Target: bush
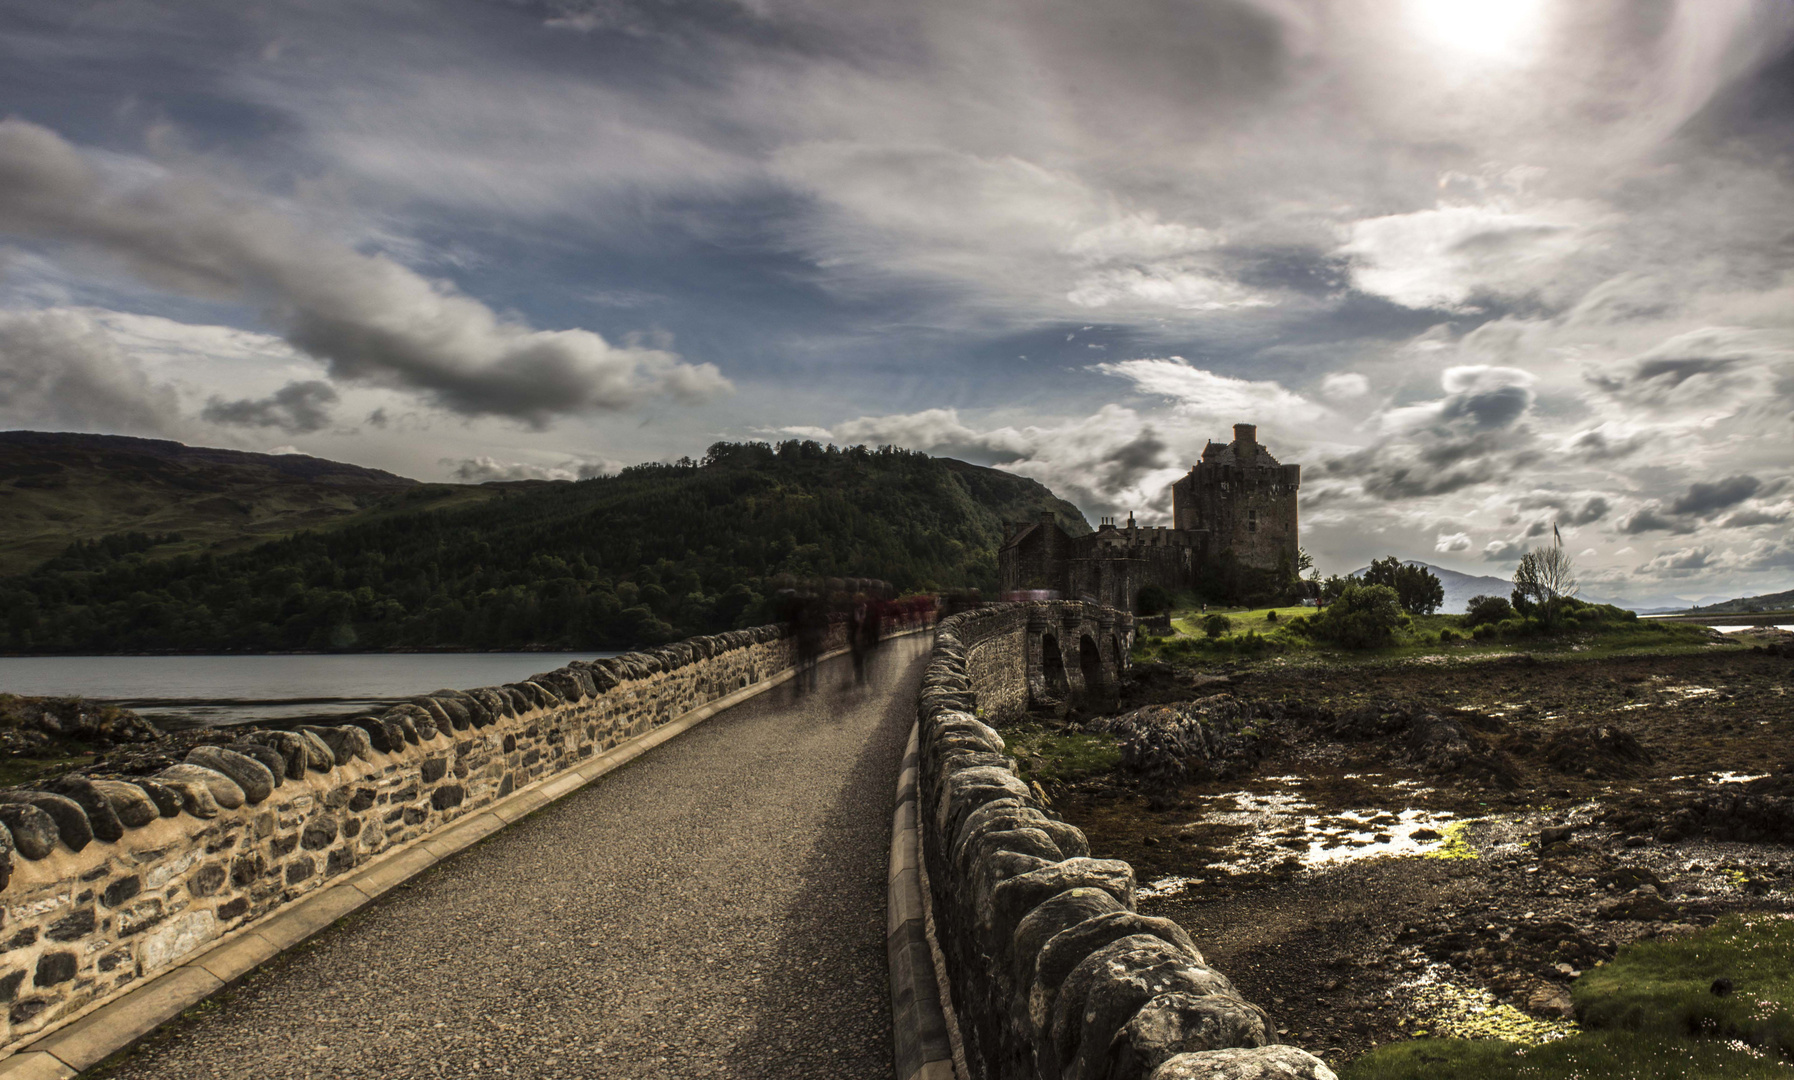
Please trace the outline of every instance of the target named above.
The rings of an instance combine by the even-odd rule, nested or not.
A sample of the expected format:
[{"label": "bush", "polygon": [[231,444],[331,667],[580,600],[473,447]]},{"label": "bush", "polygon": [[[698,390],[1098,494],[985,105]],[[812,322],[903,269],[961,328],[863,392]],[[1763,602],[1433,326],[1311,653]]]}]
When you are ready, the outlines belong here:
[{"label": "bush", "polygon": [[1441,643],[1449,643],[1460,639],[1460,635],[1448,628],[1444,628],[1439,631],[1437,640]]},{"label": "bush", "polygon": [[1474,628],[1487,624],[1499,623],[1516,615],[1515,609],[1507,598],[1485,595],[1478,595],[1469,600],[1466,614],[1462,617],[1463,625]]},{"label": "bush", "polygon": [[1409,614],[1432,614],[1444,601],[1443,587],[1439,579],[1424,566],[1406,564],[1394,555],[1383,559],[1373,561],[1365,571],[1362,579],[1365,584],[1387,586],[1396,591],[1401,608]]},{"label": "bush", "polygon": [[1357,649],[1384,646],[1393,642],[1395,631],[1410,625],[1411,621],[1403,610],[1396,590],[1386,585],[1350,585],[1320,613],[1307,619],[1307,629],[1316,637],[1349,648]]},{"label": "bush", "polygon": [[1276,610],[1269,610],[1266,615],[1266,622],[1275,623],[1280,619]]},{"label": "bush", "polygon": [[1222,614],[1210,614],[1203,619],[1201,625],[1206,636],[1211,639],[1217,639],[1232,628],[1232,621]]}]

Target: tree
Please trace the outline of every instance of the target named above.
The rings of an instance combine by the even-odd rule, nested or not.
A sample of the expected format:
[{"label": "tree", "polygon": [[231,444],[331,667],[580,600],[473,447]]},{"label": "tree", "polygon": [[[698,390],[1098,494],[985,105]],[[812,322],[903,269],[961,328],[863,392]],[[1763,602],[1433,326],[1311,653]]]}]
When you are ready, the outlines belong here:
[{"label": "tree", "polygon": [[1354,583],[1349,585],[1325,609],[1308,620],[1308,625],[1314,636],[1351,648],[1370,648],[1390,644],[1396,630],[1408,624],[1409,620],[1402,610],[1396,590],[1386,585],[1363,585]]},{"label": "tree", "polygon": [[1501,622],[1514,616],[1515,610],[1508,599],[1496,596],[1478,595],[1469,600],[1463,622],[1465,626],[1472,627]]},{"label": "tree", "polygon": [[1365,584],[1386,586],[1396,591],[1402,609],[1410,614],[1432,614],[1444,601],[1443,587],[1438,578],[1422,565],[1404,563],[1394,555],[1372,562],[1361,577]]},{"label": "tree", "polygon": [[1513,606],[1522,612],[1535,611],[1547,626],[1556,624],[1567,601],[1572,600],[1579,591],[1573,562],[1559,541],[1549,547],[1524,552],[1514,575]]},{"label": "tree", "polygon": [[1155,615],[1168,612],[1173,604],[1173,598],[1169,591],[1157,584],[1148,584],[1139,590],[1136,597],[1136,609],[1140,615]]}]

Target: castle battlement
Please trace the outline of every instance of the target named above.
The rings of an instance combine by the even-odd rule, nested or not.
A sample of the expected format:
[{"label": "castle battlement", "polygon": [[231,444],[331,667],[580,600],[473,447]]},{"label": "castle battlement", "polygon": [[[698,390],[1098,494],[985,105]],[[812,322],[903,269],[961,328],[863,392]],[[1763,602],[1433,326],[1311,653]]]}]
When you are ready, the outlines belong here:
[{"label": "castle battlement", "polygon": [[1130,514],[1124,524],[1112,517],[1101,518],[1095,533],[1075,538],[1064,532],[1048,512],[1037,522],[1006,523],[1005,541],[999,553],[999,572],[1003,591],[1053,589],[1068,599],[1090,600],[1134,612],[1139,589],[1154,584],[1173,592],[1194,590],[1238,569],[1295,573],[1299,550],[1298,498],[1301,466],[1281,464],[1256,438],[1256,425],[1236,424],[1230,443],[1209,442],[1191,471],[1172,485],[1173,521],[1170,526],[1138,526]]}]

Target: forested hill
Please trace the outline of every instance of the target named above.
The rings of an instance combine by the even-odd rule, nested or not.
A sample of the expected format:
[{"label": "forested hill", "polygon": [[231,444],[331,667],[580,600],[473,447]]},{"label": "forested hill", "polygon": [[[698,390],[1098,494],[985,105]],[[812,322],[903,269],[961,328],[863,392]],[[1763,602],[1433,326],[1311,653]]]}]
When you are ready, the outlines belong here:
[{"label": "forested hill", "polygon": [[299,530],[335,527],[397,507],[411,509],[483,501],[493,490],[470,485],[427,484],[382,471],[296,454],[273,455],[185,445],[177,442],[121,436],[54,432],[0,431],[0,575],[26,572],[61,554],[72,540],[94,541],[129,531],[158,537],[158,555],[207,550],[237,550]]},{"label": "forested hill", "polygon": [[1074,534],[1090,531],[1080,512],[1036,482],[990,469],[899,450],[840,449],[795,441],[782,444],[716,444],[703,461],[635,466],[614,477],[507,488],[473,506],[385,514],[326,532],[304,532],[239,552],[151,558],[142,539],[81,545],[30,573],[0,579],[0,650],[20,652],[253,651],[300,649],[621,647],[752,624],[766,618],[773,575],[877,577],[903,588],[994,588],[1002,520],[1034,517],[1050,508]]}]

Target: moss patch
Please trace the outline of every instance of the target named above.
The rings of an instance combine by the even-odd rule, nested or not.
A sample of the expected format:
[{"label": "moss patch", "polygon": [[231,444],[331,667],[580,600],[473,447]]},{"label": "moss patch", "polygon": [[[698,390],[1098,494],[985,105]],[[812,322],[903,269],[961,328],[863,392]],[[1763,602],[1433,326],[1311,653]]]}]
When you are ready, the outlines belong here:
[{"label": "moss patch", "polygon": [[1069,783],[1110,772],[1120,764],[1120,751],[1115,737],[1107,734],[1070,733],[1031,724],[1005,727],[1002,731],[1009,754],[1017,759],[1022,779],[1030,781]]},{"label": "moss patch", "polygon": [[1612,1031],[1586,1034],[1537,1046],[1487,1040],[1427,1039],[1384,1046],[1338,1069],[1342,1080],[1596,1080],[1789,1080],[1794,1071],[1774,1056],[1740,1043],[1642,1035]]}]

